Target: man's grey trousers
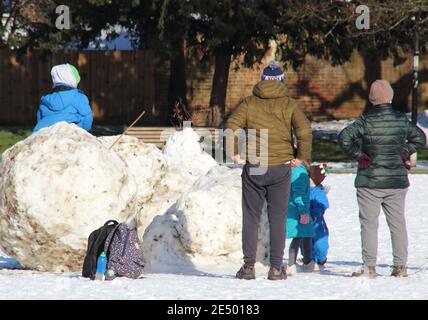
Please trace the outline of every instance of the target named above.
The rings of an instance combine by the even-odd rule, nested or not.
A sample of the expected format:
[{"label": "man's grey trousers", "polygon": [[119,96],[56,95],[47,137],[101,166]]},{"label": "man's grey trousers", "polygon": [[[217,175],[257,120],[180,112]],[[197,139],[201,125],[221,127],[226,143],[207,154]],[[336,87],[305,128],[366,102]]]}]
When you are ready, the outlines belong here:
[{"label": "man's grey trousers", "polygon": [[381,206],[386,217],[387,222],[391,235],[393,255],[393,262],[394,266],[406,266],[408,254],[408,240],[405,217],[405,198],[408,189],[379,189],[357,188],[357,196],[359,208],[359,216],[361,227],[362,251],[362,257],[363,263],[367,266],[376,266],[378,242],[378,220]]},{"label": "man's grey trousers", "polygon": [[270,260],[271,266],[278,269],[282,267],[285,245],[285,240],[286,228],[285,224],[288,207],[290,189],[291,169],[290,164],[285,164],[267,168],[265,174],[252,174],[252,166],[248,164],[244,166],[242,176],[242,201],[243,219],[242,242],[244,257],[244,263],[247,265],[255,265],[260,221],[265,199],[267,203],[268,217],[270,229]]}]

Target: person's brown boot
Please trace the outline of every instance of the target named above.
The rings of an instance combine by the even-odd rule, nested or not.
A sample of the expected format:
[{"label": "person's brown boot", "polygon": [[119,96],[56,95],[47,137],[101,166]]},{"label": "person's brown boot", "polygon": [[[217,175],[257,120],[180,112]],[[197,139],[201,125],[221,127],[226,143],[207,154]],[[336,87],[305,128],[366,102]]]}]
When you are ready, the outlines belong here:
[{"label": "person's brown boot", "polygon": [[352,273],[352,277],[367,277],[371,279],[373,279],[377,277],[377,275],[375,267],[365,266],[363,266],[360,271],[354,272]]},{"label": "person's brown boot", "polygon": [[391,271],[391,276],[398,277],[408,277],[407,270],[408,269],[404,266],[393,266],[392,273]]},{"label": "person's brown boot", "polygon": [[251,280],[255,279],[255,267],[250,265],[246,265],[244,264],[239,270],[236,274],[236,278],[240,279]]},{"label": "person's brown boot", "polygon": [[271,267],[268,273],[268,280],[286,280],[287,278],[286,268],[284,267],[282,267],[279,269],[272,267]]}]

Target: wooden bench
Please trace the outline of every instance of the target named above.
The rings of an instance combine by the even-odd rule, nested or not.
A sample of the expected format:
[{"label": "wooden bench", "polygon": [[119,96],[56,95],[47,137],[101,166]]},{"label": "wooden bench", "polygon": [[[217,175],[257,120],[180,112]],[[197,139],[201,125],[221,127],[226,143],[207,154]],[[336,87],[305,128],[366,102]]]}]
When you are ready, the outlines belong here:
[{"label": "wooden bench", "polygon": [[[162,148],[165,144],[168,138],[177,131],[180,131],[181,129],[170,127],[131,127],[126,134],[132,136],[136,137],[141,140],[145,143],[155,144],[158,148]],[[204,136],[205,144],[210,143],[209,138],[214,139],[211,143],[213,148],[218,142],[219,138],[219,132],[217,128],[211,127],[192,127],[193,130],[201,136]]]}]

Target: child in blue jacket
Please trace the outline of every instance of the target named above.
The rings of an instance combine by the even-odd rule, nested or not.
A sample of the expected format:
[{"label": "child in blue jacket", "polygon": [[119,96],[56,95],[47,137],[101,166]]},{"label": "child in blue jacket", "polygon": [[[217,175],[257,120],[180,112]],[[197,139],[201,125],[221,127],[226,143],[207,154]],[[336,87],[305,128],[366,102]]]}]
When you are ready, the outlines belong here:
[{"label": "child in blue jacket", "polygon": [[87,96],[81,91],[77,87],[80,80],[80,76],[76,68],[69,64],[63,64],[52,67],[51,73],[53,85],[53,92],[42,97],[37,114],[37,123],[32,132],[36,132],[43,128],[51,126],[58,122],[64,121],[70,123],[74,123],[87,131],[91,130],[93,118],[92,113]]},{"label": "child in blue jacket", "polygon": [[329,245],[329,231],[324,218],[325,210],[330,206],[326,195],[326,191],[322,184],[322,183],[326,176],[327,172],[326,165],[313,165],[310,169],[310,181],[311,185],[310,196],[310,213],[314,223],[314,233],[312,255],[314,261],[317,265],[318,268],[323,267],[327,260],[327,256]]}]

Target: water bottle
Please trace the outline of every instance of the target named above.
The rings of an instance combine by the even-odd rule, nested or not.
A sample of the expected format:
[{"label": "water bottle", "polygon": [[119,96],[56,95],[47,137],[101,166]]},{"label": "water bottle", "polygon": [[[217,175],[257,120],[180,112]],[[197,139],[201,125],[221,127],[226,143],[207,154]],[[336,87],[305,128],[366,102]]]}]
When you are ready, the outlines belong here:
[{"label": "water bottle", "polygon": [[98,258],[97,263],[97,268],[96,275],[95,279],[98,280],[104,281],[105,280],[105,276],[107,260],[105,252],[102,252]]}]

